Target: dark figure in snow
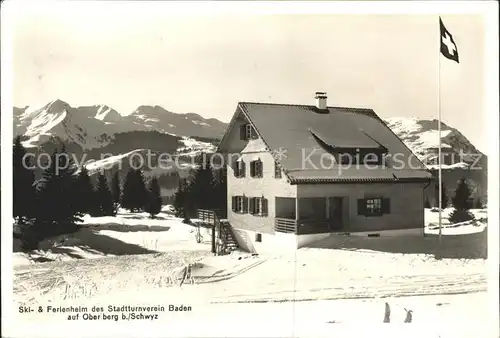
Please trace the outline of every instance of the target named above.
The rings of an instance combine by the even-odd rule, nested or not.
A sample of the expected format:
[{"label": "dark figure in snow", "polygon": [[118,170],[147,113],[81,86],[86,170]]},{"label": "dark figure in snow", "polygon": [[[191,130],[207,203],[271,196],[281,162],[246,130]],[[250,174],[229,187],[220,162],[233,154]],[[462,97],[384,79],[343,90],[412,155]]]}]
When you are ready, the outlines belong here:
[{"label": "dark figure in snow", "polygon": [[388,303],[386,301],[385,306],[385,310],[384,321],[382,322],[386,323],[390,323],[390,307]]},{"label": "dark figure in snow", "polygon": [[404,321],[404,323],[411,323],[412,321],[412,310],[406,310],[405,308],[406,313],[406,317]]}]

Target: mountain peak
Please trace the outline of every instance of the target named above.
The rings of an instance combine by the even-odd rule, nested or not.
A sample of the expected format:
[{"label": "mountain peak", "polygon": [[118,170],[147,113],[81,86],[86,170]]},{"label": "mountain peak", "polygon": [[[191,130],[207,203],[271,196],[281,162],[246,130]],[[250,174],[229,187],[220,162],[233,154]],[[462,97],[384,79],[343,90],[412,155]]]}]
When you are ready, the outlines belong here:
[{"label": "mountain peak", "polygon": [[66,102],[59,99],[56,99],[47,104],[44,108],[49,111],[55,112],[59,112],[69,108],[71,108],[71,106]]}]

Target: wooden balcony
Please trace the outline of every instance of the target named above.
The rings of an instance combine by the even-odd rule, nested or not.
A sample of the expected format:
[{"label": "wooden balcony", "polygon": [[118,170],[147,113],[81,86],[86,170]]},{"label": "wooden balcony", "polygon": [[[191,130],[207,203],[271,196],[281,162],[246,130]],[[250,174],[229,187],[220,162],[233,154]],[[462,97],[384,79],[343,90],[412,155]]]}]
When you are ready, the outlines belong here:
[{"label": "wooden balcony", "polygon": [[299,220],[283,218],[275,218],[275,232],[298,234],[298,235],[309,234],[324,233],[333,232],[331,224],[331,220],[321,219],[323,220]]}]

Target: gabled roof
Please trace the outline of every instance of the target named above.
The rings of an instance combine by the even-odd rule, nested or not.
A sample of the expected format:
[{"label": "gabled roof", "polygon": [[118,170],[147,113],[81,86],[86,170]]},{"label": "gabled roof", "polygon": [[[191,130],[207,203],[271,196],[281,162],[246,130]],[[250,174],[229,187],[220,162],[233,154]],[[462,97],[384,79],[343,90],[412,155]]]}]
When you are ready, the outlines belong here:
[{"label": "gabled roof", "polygon": [[[371,109],[359,108],[329,107],[324,111],[318,111],[315,106],[307,105],[273,104],[267,103],[239,102],[237,112],[241,111],[254,127],[259,135],[271,151],[282,151],[283,156],[278,156],[277,161],[279,162],[292,183],[299,183],[353,180],[357,181],[402,180],[408,179],[415,180],[427,180],[432,176],[425,166],[404,144]],[[398,168],[389,168],[381,166],[374,168],[360,165],[357,169],[354,165],[348,168],[331,167],[328,159],[323,156],[332,154],[332,149],[342,151],[346,149],[352,149],[387,153],[391,156],[397,154],[399,163],[405,164]]]}]

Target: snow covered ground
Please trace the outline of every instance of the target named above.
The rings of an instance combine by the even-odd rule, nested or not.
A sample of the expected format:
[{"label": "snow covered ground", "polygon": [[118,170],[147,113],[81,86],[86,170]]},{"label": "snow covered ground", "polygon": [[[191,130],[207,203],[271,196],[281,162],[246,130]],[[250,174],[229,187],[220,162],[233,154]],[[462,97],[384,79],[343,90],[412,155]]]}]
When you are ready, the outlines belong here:
[{"label": "snow covered ground", "polygon": [[[121,317],[126,312],[117,312],[119,327],[114,321],[88,320],[67,321],[64,313],[45,313],[15,314],[16,336],[58,336],[49,326],[57,322],[59,332],[66,332],[65,327],[81,334],[107,336],[106,332],[124,336],[136,335],[189,336],[315,336],[365,337],[367,326],[382,323],[385,301],[390,304],[393,325],[379,327],[377,333],[395,337],[470,337],[486,327],[489,314],[486,305],[486,265],[483,259],[486,235],[485,210],[473,210],[478,222],[452,227],[446,219],[451,210],[444,210],[442,259],[436,259],[437,238],[435,226],[438,214],[426,209],[427,236],[398,238],[332,237],[293,253],[260,255],[256,256],[241,252],[215,257],[210,254],[210,234],[202,228],[203,241],[198,244],[195,239],[195,229],[169,214],[166,207],[157,219],[151,220],[144,214],[131,214],[122,210],[117,217],[85,218],[83,228],[75,234],[43,243],[42,250],[32,256],[45,258],[43,263],[34,263],[23,253],[14,253],[14,295],[16,304],[30,306],[87,306],[90,313],[92,306],[125,305],[160,305],[166,307],[164,312],[158,312],[158,319],[128,321]],[[193,270],[195,285],[187,283],[180,287],[167,282],[170,273],[189,262],[199,262]],[[403,323],[407,308],[413,310],[413,323],[410,330]],[[168,311],[169,304],[192,306],[189,312]]]}]

